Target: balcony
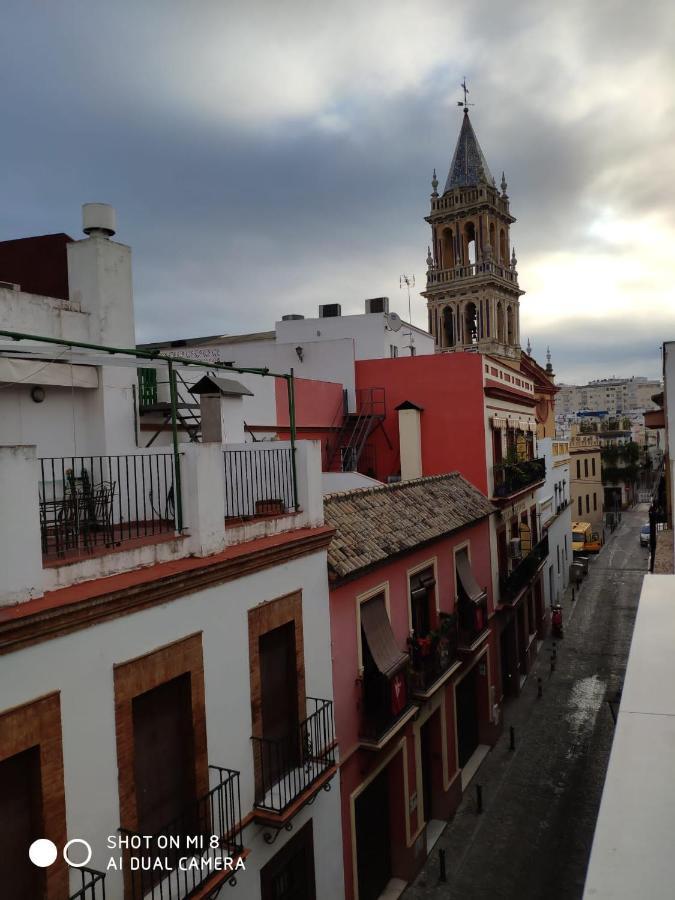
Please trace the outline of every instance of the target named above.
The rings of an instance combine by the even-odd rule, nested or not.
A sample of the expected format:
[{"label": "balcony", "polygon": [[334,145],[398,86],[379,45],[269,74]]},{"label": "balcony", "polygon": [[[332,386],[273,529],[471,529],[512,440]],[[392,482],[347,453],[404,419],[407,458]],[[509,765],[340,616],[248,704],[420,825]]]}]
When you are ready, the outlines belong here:
[{"label": "balcony", "polygon": [[298,505],[296,472],[293,451],[290,446],[278,447],[258,444],[226,448],[223,452],[225,480],[225,514],[226,524],[235,524],[257,518],[283,515],[296,509]]},{"label": "balcony", "polygon": [[256,782],[255,806],[258,811],[255,816],[256,820],[274,826],[283,827],[298,810],[314,796],[321,787],[326,787],[336,768],[333,705],[332,701],[307,697],[307,704],[312,713],[285,738],[276,741],[257,737],[252,737]]},{"label": "balcony", "polygon": [[500,578],[500,596],[502,604],[512,604],[528,585],[547,558],[549,551],[548,536],[546,536],[516,565],[510,573]]},{"label": "balcony", "polygon": [[175,536],[176,526],[174,456],[166,453],[105,456],[79,456],[42,458],[38,460],[40,532],[43,564],[73,562],[101,552],[138,545],[148,541]]},{"label": "balcony", "polygon": [[[232,884],[236,883],[233,868],[236,860],[244,854],[242,839],[239,773],[219,766],[209,766],[210,781],[213,786],[207,794],[190,804],[179,817],[151,836],[119,828],[121,835],[138,841],[140,849],[129,849],[127,857],[127,882],[132,900],[184,900],[199,891],[201,896],[211,896],[211,892],[226,881]],[[138,868],[131,869],[131,859],[137,859]],[[214,835],[218,838],[217,847],[211,846]]]},{"label": "balcony", "polygon": [[516,271],[491,261],[485,261],[475,264],[461,265],[450,268],[438,269],[434,267],[427,271],[427,287],[437,284],[442,284],[479,276],[495,276],[517,287],[518,282]]},{"label": "balcony", "polygon": [[472,599],[467,596],[460,596],[458,603],[458,646],[460,650],[472,651],[476,645],[486,634],[489,627],[487,598],[487,594],[484,590],[481,595]]},{"label": "balcony", "polygon": [[81,867],[69,867],[73,873],[77,873],[76,877],[80,884],[79,888],[69,895],[69,900],[105,900],[106,896],[105,889],[105,882],[106,874],[83,866]]},{"label": "balcony", "polygon": [[411,667],[410,676],[410,687],[414,696],[424,699],[429,696],[457,662],[457,650],[458,642],[457,619],[456,615],[441,614],[439,629],[430,633],[426,638],[411,638],[409,642]]},{"label": "balcony", "polygon": [[410,717],[415,709],[410,700],[410,687],[407,669],[403,667],[388,676],[376,671],[358,681],[360,688],[360,716],[359,735],[361,745],[366,749],[380,749],[386,742]]},{"label": "balcony", "polygon": [[513,462],[501,463],[493,467],[494,491],[494,498],[501,499],[509,497],[519,493],[544,480],[546,475],[545,458],[538,458]]}]

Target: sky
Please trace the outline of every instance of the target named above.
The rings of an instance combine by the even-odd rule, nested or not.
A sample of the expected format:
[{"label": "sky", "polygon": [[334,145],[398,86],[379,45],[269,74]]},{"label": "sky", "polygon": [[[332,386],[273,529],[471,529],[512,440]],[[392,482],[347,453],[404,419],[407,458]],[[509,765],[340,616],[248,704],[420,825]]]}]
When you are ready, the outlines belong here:
[{"label": "sky", "polygon": [[[138,341],[268,330],[283,313],[316,314],[319,303],[340,302],[344,313],[362,312],[364,297],[388,295],[393,308],[407,319],[407,295],[398,287],[401,273],[416,275],[416,292],[424,288],[432,169],[444,183],[461,122],[459,82],[467,77],[472,122],[494,176],[506,172],[521,289],[521,337],[542,364],[549,345],[558,380],[570,383],[614,375],[660,375],[660,344],[675,335],[675,3],[568,0],[564,3],[431,0],[323,0],[220,0],[119,0],[106,4],[82,0],[4,0],[0,44],[2,138],[0,142],[0,240],[61,231],[80,237],[82,202],[110,202],[118,212],[118,239],[132,246]],[[425,301],[414,292],[412,319],[426,328]]]}]

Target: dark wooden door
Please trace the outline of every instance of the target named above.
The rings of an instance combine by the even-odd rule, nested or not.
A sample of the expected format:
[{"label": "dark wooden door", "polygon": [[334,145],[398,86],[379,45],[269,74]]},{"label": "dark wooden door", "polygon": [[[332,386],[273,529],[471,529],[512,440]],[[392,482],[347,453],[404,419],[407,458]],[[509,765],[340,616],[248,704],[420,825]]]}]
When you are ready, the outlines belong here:
[{"label": "dark wooden door", "polygon": [[433,741],[433,735],[432,726],[436,713],[433,714],[424,724],[420,730],[420,741],[424,814],[425,821],[430,821],[433,817],[433,755],[432,751]]},{"label": "dark wooden door", "polygon": [[391,878],[391,847],[389,817],[389,801],[388,772],[386,767],[357,798],[355,806],[355,815],[359,900],[377,900]]},{"label": "dark wooden door", "polygon": [[28,856],[28,849],[33,841],[44,836],[42,831],[40,768],[39,747],[34,747],[0,762],[0,896],[13,900],[42,900],[45,890],[45,870],[32,864]]},{"label": "dark wooden door", "polygon": [[476,667],[474,666],[458,685],[456,691],[458,742],[458,760],[460,768],[464,766],[479,745],[479,728],[476,689]]},{"label": "dark wooden door", "polygon": [[298,753],[297,725],[299,720],[297,668],[294,623],[291,622],[263,634],[259,640],[261,688],[262,735],[265,743],[266,770],[274,778],[296,764]]},{"label": "dark wooden door", "polygon": [[195,766],[190,674],[185,674],[136,697],[133,701],[134,753],[134,770],[139,832],[150,835],[160,831],[185,812],[195,798]]},{"label": "dark wooden door", "polygon": [[313,842],[312,819],[261,869],[261,900],[316,900]]}]

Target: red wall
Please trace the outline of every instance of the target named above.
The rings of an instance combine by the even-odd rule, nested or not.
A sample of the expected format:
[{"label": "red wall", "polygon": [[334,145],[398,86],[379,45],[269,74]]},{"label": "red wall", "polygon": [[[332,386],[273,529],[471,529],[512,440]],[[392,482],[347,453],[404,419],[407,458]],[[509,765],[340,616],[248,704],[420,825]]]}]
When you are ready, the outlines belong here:
[{"label": "red wall", "polygon": [[385,482],[388,476],[400,473],[400,463],[397,406],[407,400],[423,408],[421,422],[423,475],[432,475],[457,470],[484,493],[488,492],[485,455],[484,401],[482,369],[483,356],[471,353],[455,353],[377,360],[356,361],[356,388],[384,387],[386,396],[386,416],[384,427],[393,449],[389,447],[380,429],[376,429],[371,438],[375,451],[376,478]]},{"label": "red wall", "polygon": [[[334,432],[330,429],[335,423],[336,412],[342,408],[343,386],[339,383],[298,378],[294,379],[295,389],[296,425],[298,439],[319,440],[322,445],[322,452],[328,437]],[[276,413],[279,439],[284,440],[289,439],[289,414],[287,388],[285,379],[277,378],[275,384]],[[337,425],[342,423],[341,417]]]}]

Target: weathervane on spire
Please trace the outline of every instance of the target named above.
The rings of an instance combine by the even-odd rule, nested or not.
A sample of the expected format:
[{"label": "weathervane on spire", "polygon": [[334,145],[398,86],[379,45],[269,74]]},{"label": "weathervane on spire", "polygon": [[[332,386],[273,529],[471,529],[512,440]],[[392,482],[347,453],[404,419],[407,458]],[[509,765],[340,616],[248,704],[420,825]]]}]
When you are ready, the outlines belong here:
[{"label": "weathervane on spire", "polygon": [[469,90],[466,84],[466,78],[464,75],[463,81],[460,85],[463,91],[464,95],[464,101],[457,101],[457,106],[464,106],[464,114],[468,113],[468,107],[475,105],[468,102],[467,97]]}]

